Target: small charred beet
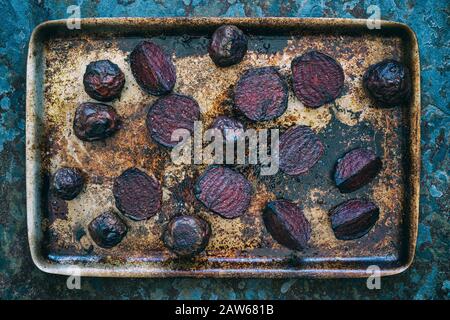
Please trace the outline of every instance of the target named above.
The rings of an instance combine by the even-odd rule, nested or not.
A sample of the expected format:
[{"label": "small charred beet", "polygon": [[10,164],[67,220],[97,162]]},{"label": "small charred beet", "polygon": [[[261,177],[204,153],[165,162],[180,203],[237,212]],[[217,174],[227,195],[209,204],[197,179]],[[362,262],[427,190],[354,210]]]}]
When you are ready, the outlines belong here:
[{"label": "small charred beet", "polygon": [[317,108],[336,99],[341,93],[344,83],[344,73],[340,64],[334,59],[327,55],[317,51],[310,51],[292,60],[291,68],[293,79],[293,86],[294,92],[298,99],[304,103],[307,107]]},{"label": "small charred beet", "polygon": [[337,239],[342,240],[351,240],[359,238],[368,233],[378,219],[379,215],[379,208],[372,202],[365,200],[355,199],[351,199],[339,205],[331,210],[329,214],[332,228]]},{"label": "small charred beet", "polygon": [[241,62],[247,51],[248,40],[244,33],[238,27],[231,25],[223,25],[216,30],[212,36],[208,49],[208,53],[215,64],[220,67],[227,67]]},{"label": "small charred beet", "polygon": [[381,169],[382,165],[381,159],[371,150],[362,148],[358,148],[350,151],[337,161],[334,177],[336,185],[342,193],[346,193],[355,191],[372,180],[378,173]]},{"label": "small charred beet", "polygon": [[320,159],[324,152],[324,147],[318,136],[307,126],[297,126],[289,129],[280,136],[279,144],[280,169],[288,175],[299,175],[308,171]]},{"label": "small charred beet", "polygon": [[150,41],[143,41],[135,47],[130,56],[130,64],[132,73],[140,87],[149,94],[159,96],[171,92],[176,82],[176,70],[171,58],[171,57],[165,54],[161,47]]},{"label": "small charred beet", "polygon": [[215,166],[210,166],[198,179],[194,189],[195,195],[199,201],[203,203],[209,210],[225,218],[231,219],[242,215],[248,208],[250,204],[252,192],[252,186],[243,175],[227,167]]},{"label": "small charred beet", "polygon": [[365,88],[376,101],[390,107],[402,104],[408,100],[410,96],[411,86],[411,81],[408,68],[396,60],[389,59],[370,66],[363,76],[363,84]]},{"label": "small charred beet", "polygon": [[93,103],[87,102],[79,105],[76,110],[73,125],[75,135],[80,139],[84,141],[92,141],[101,140],[111,136],[121,127],[121,121],[114,108],[108,105],[99,103]]},{"label": "small charred beet", "polygon": [[151,106],[148,112],[146,122],[147,128],[151,138],[160,144],[167,147],[172,147],[178,144],[180,141],[172,141],[171,138],[174,131],[178,129],[185,129],[192,133],[194,129],[194,122],[200,119],[200,109],[198,103],[190,97],[176,94],[170,94],[170,95],[160,98]]},{"label": "small charred beet", "polygon": [[186,257],[191,257],[203,251],[207,245],[209,241],[211,230],[209,223],[202,219],[195,216],[177,216],[170,221],[163,235],[163,241],[166,247],[179,256]]},{"label": "small charred beet", "polygon": [[111,248],[115,246],[120,243],[125,236],[127,232],[127,227],[123,221],[114,213],[110,211],[103,213],[92,220],[88,226],[89,233],[94,242],[99,246],[103,248]]},{"label": "small charred beet", "polygon": [[142,220],[147,219],[155,215],[161,207],[162,195],[160,184],[155,178],[136,168],[129,168],[123,172],[120,176],[115,179],[113,187],[113,193],[115,200],[116,206],[121,213],[133,220]]},{"label": "small charred beet", "polygon": [[75,198],[82,190],[84,186],[84,178],[82,172],[76,168],[64,167],[58,169],[53,176],[51,186],[52,192],[60,198],[64,200],[71,200]]},{"label": "small charred beet", "polygon": [[287,200],[276,200],[268,203],[263,213],[263,220],[268,231],[277,242],[286,247],[293,250],[300,250],[306,247],[311,235],[311,225],[304,215],[303,212],[299,206]]},{"label": "small charred beet", "polygon": [[217,129],[221,131],[224,139],[226,140],[235,141],[239,139],[245,129],[243,123],[236,119],[226,116],[218,116],[214,121],[211,128]]},{"label": "small charred beet", "polygon": [[288,97],[288,88],[286,82],[284,81],[275,67],[265,67],[247,70],[240,78],[234,89],[234,104],[248,119],[255,121],[264,121],[271,120],[280,116],[284,113],[287,107]]},{"label": "small charred beet", "polygon": [[83,78],[83,82],[86,93],[92,98],[103,102],[111,101],[119,97],[124,86],[125,82],[125,75],[117,65],[108,60],[100,60],[89,63],[87,67]]}]

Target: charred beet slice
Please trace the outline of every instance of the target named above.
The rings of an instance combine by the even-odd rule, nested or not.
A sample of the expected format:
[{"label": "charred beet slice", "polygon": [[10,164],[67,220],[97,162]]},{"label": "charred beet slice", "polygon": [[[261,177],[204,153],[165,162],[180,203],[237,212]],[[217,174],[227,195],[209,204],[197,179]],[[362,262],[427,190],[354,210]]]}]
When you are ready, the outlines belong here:
[{"label": "charred beet slice", "polygon": [[52,178],[51,186],[52,192],[60,198],[64,200],[72,200],[80,193],[84,186],[84,178],[82,173],[80,169],[67,167],[63,167],[58,169],[55,173]]},{"label": "charred beet slice", "polygon": [[120,176],[115,179],[113,187],[113,193],[115,200],[116,206],[121,213],[134,220],[142,220],[147,219],[155,215],[159,210],[161,206],[162,194],[160,183],[153,177],[136,168],[129,168],[123,172]]},{"label": "charred beet slice", "polygon": [[125,75],[117,65],[108,60],[100,60],[89,63],[87,67],[83,78],[83,82],[86,93],[92,98],[103,102],[111,101],[119,97],[124,86],[125,82]]},{"label": "charred beet slice", "polygon": [[346,193],[355,191],[372,180],[378,173],[381,169],[382,165],[381,159],[371,150],[362,148],[358,148],[346,153],[342,158],[338,159],[335,170],[335,174],[334,176],[336,185],[342,193]]},{"label": "charred beet slice", "polygon": [[243,175],[227,167],[216,166],[212,166],[205,171],[198,179],[196,183],[194,192],[197,199],[205,205],[211,211],[225,218],[235,218],[242,215],[248,208],[250,204],[252,192],[252,186]]},{"label": "charred beet slice", "polygon": [[388,107],[392,107],[407,102],[410,97],[411,85],[411,81],[408,68],[396,60],[389,59],[370,66],[363,76],[363,84],[365,88],[374,99]]},{"label": "charred beet slice", "polygon": [[174,131],[178,129],[185,129],[192,133],[194,129],[194,122],[200,119],[200,108],[196,101],[190,97],[176,94],[170,94],[170,95],[160,98],[150,107],[147,116],[146,123],[148,131],[152,139],[164,146],[171,147],[177,145],[180,141],[172,141],[171,138]]},{"label": "charred beet slice", "polygon": [[268,231],[277,242],[286,247],[293,250],[300,250],[306,247],[311,235],[311,225],[304,215],[303,212],[299,206],[287,200],[274,200],[276,201],[269,202],[266,207],[263,214],[263,220]]},{"label": "charred beet slice", "polygon": [[224,139],[227,140],[234,141],[238,140],[241,135],[245,129],[245,127],[242,122],[234,118],[226,116],[218,116],[214,121],[211,128],[217,129],[221,131]]},{"label": "charred beet slice", "polygon": [[379,216],[379,208],[372,202],[365,200],[355,199],[351,199],[339,205],[331,210],[329,214],[330,216],[332,228],[337,239],[342,240],[351,240],[359,238],[368,233],[377,221]]},{"label": "charred beet slice", "polygon": [[297,126],[289,129],[281,135],[279,143],[280,169],[288,175],[299,175],[308,171],[320,158],[323,155],[324,147],[318,136],[307,126]]},{"label": "charred beet slice", "polygon": [[123,221],[114,213],[110,211],[103,213],[92,220],[88,226],[89,233],[94,242],[99,246],[103,248],[111,248],[115,246],[120,243],[125,236],[127,232],[127,227]]},{"label": "charred beet slice", "polygon": [[165,54],[161,47],[150,41],[143,41],[135,47],[130,56],[130,64],[133,75],[141,88],[149,94],[159,96],[171,92],[176,82],[176,70],[171,58],[171,57]]},{"label": "charred beet slice", "polygon": [[218,28],[214,33],[209,44],[208,51],[211,58],[216,65],[220,67],[227,67],[241,62],[247,51],[248,39],[240,29],[232,25],[225,25]]},{"label": "charred beet slice", "polygon": [[307,107],[317,108],[336,99],[341,93],[344,83],[344,73],[340,64],[334,59],[327,55],[317,51],[310,51],[294,59],[291,64],[291,68],[293,79],[293,84],[294,92],[298,99],[304,103]]},{"label": "charred beet slice", "polygon": [[172,219],[169,223],[163,235],[163,241],[166,247],[179,256],[186,257],[191,257],[203,251],[207,245],[209,241],[211,230],[209,223],[202,219],[194,216],[179,216]]},{"label": "charred beet slice", "polygon": [[284,113],[287,107],[288,97],[288,88],[286,82],[284,81],[275,67],[265,67],[247,70],[238,81],[234,90],[234,104],[248,119],[255,121],[264,121],[271,120],[280,116]]},{"label": "charred beet slice", "polygon": [[104,139],[113,135],[121,126],[121,121],[114,108],[108,105],[99,103],[93,103],[87,102],[79,105],[76,110],[74,120],[73,127],[75,135],[80,139],[84,141],[92,141]]}]

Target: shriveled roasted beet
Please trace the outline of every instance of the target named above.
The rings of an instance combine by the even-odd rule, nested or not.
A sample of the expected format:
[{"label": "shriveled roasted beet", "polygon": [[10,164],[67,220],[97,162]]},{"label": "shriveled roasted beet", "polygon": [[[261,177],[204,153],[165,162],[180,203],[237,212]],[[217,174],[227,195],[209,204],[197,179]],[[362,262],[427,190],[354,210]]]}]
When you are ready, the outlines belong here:
[{"label": "shriveled roasted beet", "polygon": [[310,51],[292,60],[291,68],[293,79],[293,86],[294,92],[298,99],[304,103],[307,107],[317,108],[336,99],[341,93],[344,83],[344,73],[340,64],[334,59],[327,55],[317,51]]},{"label": "shriveled roasted beet", "polygon": [[279,142],[280,169],[288,175],[299,175],[308,171],[320,158],[323,155],[324,147],[318,136],[307,126],[297,126],[289,129],[281,135]]},{"label": "shriveled roasted beet", "polygon": [[130,54],[130,64],[132,72],[138,84],[143,90],[152,95],[160,96],[171,92],[176,82],[176,70],[171,58],[171,57],[165,54],[161,47],[150,41],[143,41],[138,44]]},{"label": "shriveled roasted beet", "polygon": [[113,187],[113,193],[115,200],[116,206],[121,213],[134,220],[142,220],[147,219],[155,215],[161,207],[162,195],[160,184],[155,178],[136,168],[129,168],[123,172],[120,176],[115,179]]},{"label": "shriveled roasted beet", "polygon": [[299,206],[287,200],[275,200],[267,204],[263,214],[263,219],[267,229],[272,236],[277,242],[286,247],[293,250],[300,250],[306,247],[311,235],[311,225],[304,215],[303,212]]},{"label": "shriveled roasted beet", "polygon": [[243,123],[236,119],[231,117],[225,116],[218,116],[214,121],[212,125],[212,127],[221,131],[225,140],[235,141],[240,137],[240,133],[244,133],[245,127]]},{"label": "shriveled roasted beet", "polygon": [[337,161],[334,177],[336,185],[342,193],[346,193],[354,191],[371,181],[379,172],[382,166],[382,161],[373,151],[363,148],[359,148],[350,151]]},{"label": "shriveled roasted beet", "polygon": [[211,211],[225,218],[235,218],[242,215],[248,208],[250,204],[252,192],[252,186],[243,175],[229,168],[220,166],[211,166],[199,177],[196,183],[194,192],[197,199],[205,205]]},{"label": "shriveled roasted beet", "polygon": [[83,82],[86,93],[92,98],[103,102],[111,101],[119,97],[124,86],[125,82],[125,78],[124,74],[118,66],[109,60],[100,60],[89,63],[87,67],[83,78]]},{"label": "shriveled roasted beet", "polygon": [[114,108],[108,105],[100,103],[95,103],[87,102],[79,105],[76,110],[73,125],[75,135],[80,139],[84,141],[92,141],[104,139],[113,135],[121,126],[121,121]]},{"label": "shriveled roasted beet", "polygon": [[240,29],[233,25],[223,25],[216,30],[212,36],[208,49],[209,55],[216,65],[220,67],[227,67],[241,62],[247,51],[248,39]]},{"label": "shriveled roasted beet", "polygon": [[200,108],[196,101],[190,97],[176,94],[170,94],[170,95],[160,98],[151,106],[148,112],[146,122],[147,128],[152,139],[164,146],[171,147],[175,146],[180,141],[171,141],[171,137],[173,132],[178,129],[185,129],[192,133],[194,129],[194,122],[200,119]]},{"label": "shriveled roasted beet", "polygon": [[375,203],[366,200],[352,199],[338,205],[329,212],[332,228],[337,239],[342,240],[350,240],[359,238],[368,233],[378,219],[379,215],[379,209]]},{"label": "shriveled roasted beet", "polygon": [[163,235],[163,241],[166,247],[179,256],[186,257],[191,257],[203,251],[207,245],[209,241],[211,230],[209,223],[199,217],[193,216],[177,216],[170,221]]},{"label": "shriveled roasted beet", "polygon": [[67,167],[63,167],[58,169],[55,173],[52,178],[51,186],[52,192],[60,198],[66,200],[72,200],[80,193],[84,186],[84,178],[82,173],[80,169]]},{"label": "shriveled roasted beet", "polygon": [[388,107],[399,105],[405,102],[410,98],[411,84],[410,74],[408,68],[396,60],[389,59],[370,66],[363,76],[363,84],[365,88],[376,101],[383,104]]},{"label": "shriveled roasted beet", "polygon": [[107,211],[98,216],[89,223],[88,227],[89,233],[94,242],[99,246],[103,248],[111,248],[115,246],[120,243],[125,236],[127,232],[127,227],[123,221],[113,212]]},{"label": "shriveled roasted beet", "polygon": [[247,70],[240,78],[234,89],[234,104],[248,119],[255,121],[264,121],[271,120],[280,116],[284,113],[287,107],[288,97],[288,88],[286,83],[282,78],[275,67],[265,67]]}]

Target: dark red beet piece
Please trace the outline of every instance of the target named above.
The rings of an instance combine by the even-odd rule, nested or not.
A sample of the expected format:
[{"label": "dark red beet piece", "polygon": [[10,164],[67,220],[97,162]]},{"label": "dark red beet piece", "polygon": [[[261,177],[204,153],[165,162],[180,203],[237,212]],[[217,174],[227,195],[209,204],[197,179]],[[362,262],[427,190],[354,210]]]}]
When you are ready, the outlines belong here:
[{"label": "dark red beet piece", "polygon": [[336,185],[342,193],[346,193],[355,191],[372,180],[378,173],[381,169],[382,165],[382,161],[373,151],[362,148],[358,148],[346,153],[342,158],[338,159],[335,170],[335,174],[334,176]]},{"label": "dark red beet piece", "polygon": [[80,169],[67,167],[62,167],[57,170],[53,176],[51,186],[52,192],[60,198],[66,200],[71,200],[75,198],[82,190],[84,186],[84,178],[82,173]]},{"label": "dark red beet piece", "polygon": [[245,126],[238,120],[237,119],[226,116],[218,116],[214,121],[212,125],[212,127],[221,131],[224,139],[230,139],[228,140],[234,141],[238,140],[241,135],[239,134],[241,133],[245,130]]},{"label": "dark red beet piece", "polygon": [[92,220],[88,226],[89,233],[94,242],[99,246],[103,248],[111,248],[115,246],[120,243],[125,236],[127,232],[127,227],[123,221],[114,213],[110,211],[103,213]]},{"label": "dark red beet piece", "polygon": [[265,67],[247,70],[238,81],[234,90],[234,104],[248,119],[255,121],[264,121],[271,120],[280,116],[284,113],[287,107],[288,97],[288,88],[286,83],[282,78],[275,67]]},{"label": "dark red beet piece", "polygon": [[155,178],[136,168],[129,168],[123,172],[120,176],[115,179],[113,187],[113,193],[115,200],[116,206],[122,214],[134,220],[142,220],[147,219],[155,215],[161,207],[162,195],[160,184]]},{"label": "dark red beet piece", "polygon": [[327,55],[317,51],[310,51],[292,60],[291,68],[293,79],[293,84],[294,92],[298,99],[304,103],[307,107],[317,108],[336,99],[341,93],[344,83],[344,73],[340,64],[334,59]]},{"label": "dark red beet piece", "polygon": [[150,41],[143,41],[137,45],[130,55],[130,64],[132,72],[137,82],[141,88],[149,94],[158,96],[166,94],[172,91],[176,81],[176,70],[171,58],[171,57],[165,54],[161,47]]},{"label": "dark red beet piece", "polygon": [[203,251],[207,245],[209,241],[211,230],[209,223],[199,217],[193,216],[177,216],[170,221],[163,235],[163,241],[166,247],[179,256],[186,257],[191,257]]},{"label": "dark red beet piece", "polygon": [[99,103],[93,103],[87,102],[79,105],[76,110],[74,119],[73,128],[75,135],[80,139],[84,141],[90,141],[101,140],[111,136],[121,127],[121,121],[114,108],[108,105]]},{"label": "dark red beet piece", "polygon": [[379,216],[379,208],[372,202],[365,200],[355,199],[351,199],[339,205],[331,210],[329,214],[330,216],[332,228],[337,239],[342,240],[350,240],[359,238],[368,233],[377,221]]},{"label": "dark red beet piece", "polygon": [[115,64],[108,60],[100,60],[89,63],[86,69],[83,79],[85,90],[90,97],[97,100],[106,102],[111,101],[119,97],[124,86],[125,82],[125,76],[119,67]]},{"label": "dark red beet piece", "polygon": [[148,112],[146,122],[148,131],[152,139],[164,146],[171,147],[177,145],[179,141],[172,141],[171,138],[173,132],[178,129],[185,129],[192,133],[194,129],[194,122],[199,120],[200,116],[200,108],[196,101],[190,97],[176,94],[170,94],[170,95],[160,98],[151,106]]},{"label": "dark red beet piece", "polygon": [[281,135],[279,142],[280,169],[288,175],[299,175],[308,171],[320,158],[323,155],[324,147],[318,136],[307,126],[297,126],[289,129]]},{"label": "dark red beet piece", "polygon": [[363,76],[363,84],[365,88],[374,99],[378,102],[384,104],[384,106],[391,107],[407,102],[410,98],[411,84],[410,74],[408,68],[401,63],[395,60],[389,59],[370,66]]},{"label": "dark red beet piece", "polygon": [[196,183],[194,192],[198,200],[204,204],[211,211],[225,218],[235,218],[242,215],[248,208],[250,204],[252,192],[252,186],[243,175],[227,167],[216,166],[212,166],[205,171],[198,179]]},{"label": "dark red beet piece", "polygon": [[311,236],[311,225],[304,215],[303,212],[298,205],[287,200],[274,200],[276,201],[269,202],[266,207],[263,214],[263,219],[267,229],[272,236],[277,242],[286,247],[293,250],[300,250],[305,248]]},{"label": "dark red beet piece", "polygon": [[208,51],[211,58],[218,67],[227,67],[241,62],[247,50],[248,39],[240,29],[232,25],[225,25],[218,28],[214,33],[209,44]]}]

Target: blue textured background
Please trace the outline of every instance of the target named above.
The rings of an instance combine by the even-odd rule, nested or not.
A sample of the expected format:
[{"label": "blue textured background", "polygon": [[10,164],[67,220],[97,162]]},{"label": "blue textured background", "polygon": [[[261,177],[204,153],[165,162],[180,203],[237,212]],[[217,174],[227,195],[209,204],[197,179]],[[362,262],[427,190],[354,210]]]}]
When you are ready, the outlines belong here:
[{"label": "blue textured background", "polygon": [[[450,295],[449,258],[450,249],[449,196],[449,132],[450,124],[448,91],[449,85],[450,51],[449,30],[450,2],[446,0],[422,1],[415,0],[357,1],[319,1],[295,0],[279,2],[260,1],[154,0],[100,0],[90,1],[36,0],[32,1],[12,0],[0,0],[1,17],[0,42],[0,299],[39,298],[129,298],[173,299],[177,298],[208,299],[225,298],[262,299],[268,298],[281,299],[303,298],[308,299],[344,298],[421,299],[448,299]],[[294,280],[186,279],[115,279],[83,278],[81,290],[67,290],[65,277],[44,274],[34,267],[29,254],[26,231],[24,130],[26,61],[28,41],[33,28],[42,21],[67,17],[67,7],[74,4],[80,5],[82,17],[155,16],[277,16],[367,18],[366,9],[370,4],[380,5],[382,18],[407,23],[418,34],[422,68],[422,156],[421,211],[416,258],[411,268],[403,274],[382,279],[381,290],[367,290],[364,279],[342,280],[314,280],[300,279]]]}]

